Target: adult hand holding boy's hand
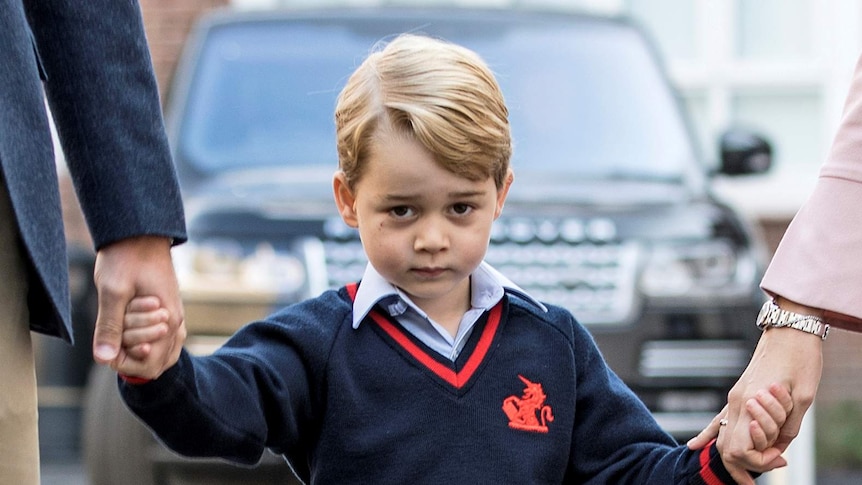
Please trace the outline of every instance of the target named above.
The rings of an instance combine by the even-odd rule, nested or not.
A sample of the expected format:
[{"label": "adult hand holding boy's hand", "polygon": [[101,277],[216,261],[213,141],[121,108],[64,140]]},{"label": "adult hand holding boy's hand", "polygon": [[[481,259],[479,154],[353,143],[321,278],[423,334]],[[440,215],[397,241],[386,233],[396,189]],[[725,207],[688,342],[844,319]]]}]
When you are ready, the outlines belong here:
[{"label": "adult hand holding boy's hand", "polygon": [[108,364],[115,369],[128,360],[128,355],[122,348],[122,338],[124,327],[124,317],[129,303],[135,296],[154,296],[167,311],[166,321],[167,331],[162,342],[169,345],[154,345],[148,355],[145,368],[150,376],[159,375],[168,367],[173,353],[178,353],[185,339],[185,328],[183,324],[183,309],[179,294],[179,288],[170,254],[171,244],[168,238],[157,236],[140,236],[121,240],[103,247],[97,252],[94,277],[98,293],[99,305],[93,343],[93,353],[95,361],[101,364]]},{"label": "adult hand holding boy's hand", "polygon": [[[688,442],[689,449],[700,449],[714,438],[726,468],[733,478],[740,484],[755,485],[748,471],[763,472],[787,465],[781,455],[798,432],[802,416],[809,405],[799,406],[799,396],[789,394],[793,386],[782,379],[769,385],[767,380],[776,378],[777,369],[772,364],[765,362],[770,353],[765,351],[769,346],[763,337],[749,366],[729,394],[729,403],[700,434]],[[771,418],[762,414],[764,409],[771,409]],[[794,330],[789,335],[797,334]]]}]

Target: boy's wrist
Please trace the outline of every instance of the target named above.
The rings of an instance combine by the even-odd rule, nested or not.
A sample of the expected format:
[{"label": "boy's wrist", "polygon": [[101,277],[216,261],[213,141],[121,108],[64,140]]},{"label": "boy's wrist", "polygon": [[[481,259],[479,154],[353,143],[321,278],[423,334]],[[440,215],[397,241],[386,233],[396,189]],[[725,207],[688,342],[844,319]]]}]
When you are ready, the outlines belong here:
[{"label": "boy's wrist", "polygon": [[[732,476],[727,465],[722,458],[717,443],[717,439],[714,439],[700,450],[699,456],[699,460],[701,467],[699,475],[702,481],[707,484],[711,485],[715,484],[720,485],[737,483]],[[761,474],[746,470],[752,478],[757,478]]]}]

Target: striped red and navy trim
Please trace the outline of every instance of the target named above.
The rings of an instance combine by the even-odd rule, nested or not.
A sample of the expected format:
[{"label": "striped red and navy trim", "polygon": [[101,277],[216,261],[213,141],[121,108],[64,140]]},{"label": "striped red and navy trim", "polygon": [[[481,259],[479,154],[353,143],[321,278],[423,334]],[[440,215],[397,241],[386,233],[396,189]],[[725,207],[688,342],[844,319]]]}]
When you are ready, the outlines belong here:
[{"label": "striped red and navy trim", "polygon": [[348,294],[351,299],[351,302],[355,300],[358,289],[358,283],[354,282],[353,283],[349,283],[345,285],[345,288]]},{"label": "striped red and navy trim", "polygon": [[437,361],[417,345],[400,329],[395,326],[385,317],[374,309],[370,314],[373,320],[395,341],[414,358],[439,377],[454,387],[459,389],[467,383],[486,356],[498,328],[501,316],[502,301],[491,309],[487,323],[476,347],[461,370],[457,371]]},{"label": "striped red and navy trim", "polygon": [[[384,316],[375,309],[368,314],[377,325],[411,356],[436,375],[457,389],[461,388],[468,382],[485,358],[489,350],[500,323],[502,312],[502,300],[490,310],[487,323],[476,346],[464,366],[458,371],[436,360],[406,335],[403,330],[392,323]],[[351,299],[355,298],[358,285],[354,282],[345,286]]]},{"label": "striped red and navy trim", "polygon": [[699,475],[700,481],[696,481],[697,485],[730,485],[736,483],[724,467],[719,454],[714,440],[701,450],[699,457],[699,462],[701,467]]},{"label": "striped red and navy trim", "polygon": [[134,385],[140,385],[148,383],[153,380],[147,378],[130,376],[120,373],[118,373],[119,378],[123,381],[129,384]]}]

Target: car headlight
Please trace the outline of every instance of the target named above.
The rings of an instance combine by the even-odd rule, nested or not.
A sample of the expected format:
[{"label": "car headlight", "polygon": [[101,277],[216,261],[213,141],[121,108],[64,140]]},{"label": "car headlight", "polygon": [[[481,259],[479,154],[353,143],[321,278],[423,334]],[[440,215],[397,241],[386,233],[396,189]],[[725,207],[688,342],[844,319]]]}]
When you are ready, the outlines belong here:
[{"label": "car headlight", "polygon": [[740,252],[727,241],[717,240],[690,244],[678,244],[657,246],[652,249],[639,281],[641,292],[646,296],[656,298],[695,298],[738,297],[750,293],[756,273],[756,265],[753,255],[747,251]]},{"label": "car headlight", "polygon": [[269,242],[260,242],[252,247],[245,247],[237,241],[228,239],[212,239],[200,242],[189,242],[174,249],[173,258],[181,291],[187,295],[207,295],[220,298],[255,299],[271,300],[280,296],[293,294],[301,290],[306,281],[306,271],[303,262],[294,254],[274,247]]}]

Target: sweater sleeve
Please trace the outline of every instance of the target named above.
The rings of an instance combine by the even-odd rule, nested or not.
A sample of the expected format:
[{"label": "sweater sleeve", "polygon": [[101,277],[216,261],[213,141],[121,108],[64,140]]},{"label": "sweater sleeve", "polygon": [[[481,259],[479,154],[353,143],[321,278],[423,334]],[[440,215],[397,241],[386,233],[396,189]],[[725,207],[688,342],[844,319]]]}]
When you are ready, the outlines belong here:
[{"label": "sweater sleeve", "polygon": [[862,331],[862,301],[857,297],[862,291],[862,211],[859,206],[862,202],[862,57],[859,57],[845,105],[843,117],[812,194],[793,219],[782,239],[760,285],[768,293],[781,296],[805,305],[826,310],[830,323],[855,331]]},{"label": "sweater sleeve", "polygon": [[[212,356],[196,357],[183,350],[179,362],[158,379],[142,384],[135,384],[121,380],[119,384],[121,395],[127,405],[154,433],[168,448],[184,456],[197,457],[215,457],[246,465],[257,464],[267,446],[285,454],[296,445],[305,432],[303,424],[312,421],[308,381],[305,366],[298,354],[283,348],[278,362],[265,362],[258,356],[270,353],[259,344],[247,345],[249,334],[259,331],[257,323],[239,333]],[[291,372],[277,373],[274,365],[283,365]]]},{"label": "sweater sleeve", "polygon": [[[258,462],[263,453],[266,432],[259,406],[250,399],[251,394],[239,377],[247,372],[230,373],[225,366],[215,365],[215,357],[193,358],[184,349],[178,363],[156,380],[141,384],[120,380],[120,394],[131,411],[139,417],[168,448],[182,455],[192,457],[219,457],[241,464],[252,465]],[[226,411],[229,405],[235,406],[236,422]],[[221,392],[216,392],[214,384],[221,386]]]},{"label": "sweater sleeve", "polygon": [[613,372],[606,364],[592,338],[583,327],[576,325],[577,402],[574,435],[574,448],[569,469],[576,473],[568,481],[572,483],[598,484],[615,483],[621,484],[688,485],[715,485],[735,483],[723,465],[714,443],[700,451],[689,450],[686,446],[677,444],[674,439],[662,430],[644,404]]},{"label": "sweater sleeve", "polygon": [[338,322],[321,323],[319,315],[328,315],[335,319],[344,314],[336,309],[340,303],[331,297],[310,301],[290,307],[264,321],[251,323],[241,329],[213,354],[208,356],[192,356],[184,350],[177,364],[156,380],[138,385],[119,380],[121,396],[132,411],[143,420],[166,446],[181,455],[197,457],[218,457],[241,464],[252,465],[258,462],[266,448],[295,461],[310,449],[320,401],[321,381]]}]

